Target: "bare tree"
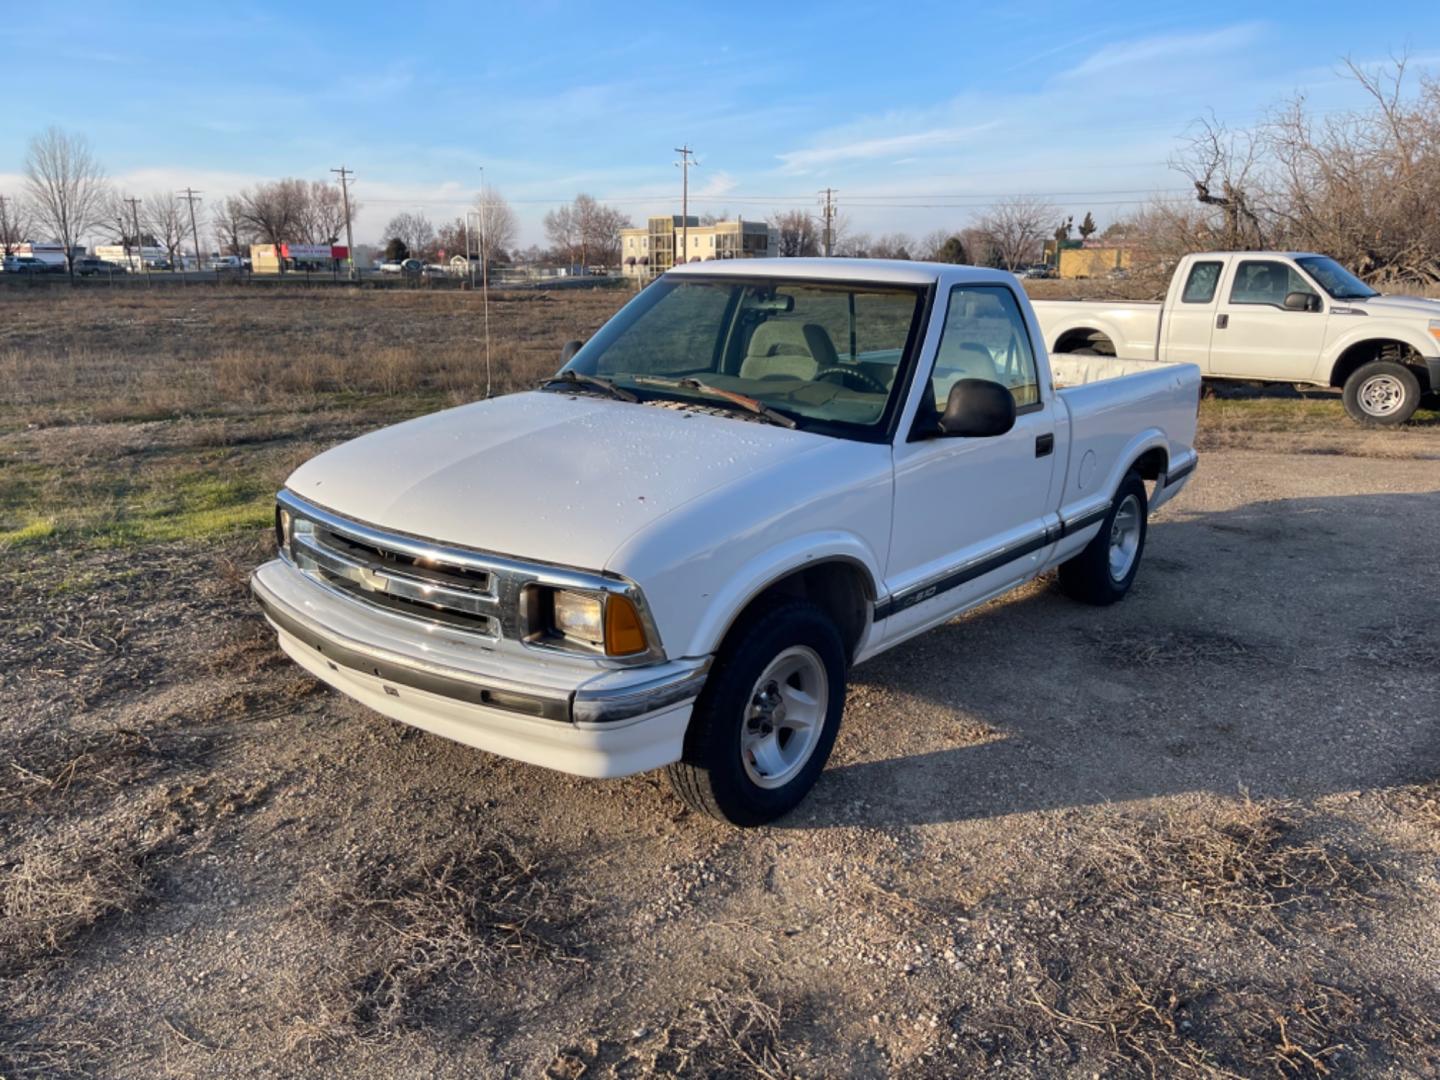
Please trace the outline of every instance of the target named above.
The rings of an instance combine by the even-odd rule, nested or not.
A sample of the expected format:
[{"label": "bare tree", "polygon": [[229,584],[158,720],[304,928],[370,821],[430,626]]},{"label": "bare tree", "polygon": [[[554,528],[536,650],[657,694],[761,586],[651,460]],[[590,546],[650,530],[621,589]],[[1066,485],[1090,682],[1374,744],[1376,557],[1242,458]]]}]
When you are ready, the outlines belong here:
[{"label": "bare tree", "polygon": [[582,249],[581,232],[573,207],[569,205],[562,205],[547,212],[542,220],[547,239],[558,258],[571,265],[575,265]]},{"label": "bare tree", "polygon": [[815,217],[806,210],[797,209],[788,211],[777,211],[766,221],[777,233],[777,254],[782,257],[815,256],[819,250],[819,226]]},{"label": "bare tree", "polygon": [[859,258],[870,257],[873,240],[869,233],[848,231],[846,235],[832,245],[832,252],[836,257]]},{"label": "bare tree", "polygon": [[263,243],[276,245],[300,240],[309,201],[309,184],[300,179],[282,179],[242,191],[238,196],[240,217],[246,227],[257,240]]},{"label": "bare tree", "polygon": [[239,196],[230,196],[216,202],[212,217],[212,225],[218,250],[221,255],[244,256],[248,254],[248,246],[252,233],[245,220],[243,202]]},{"label": "bare tree", "polygon": [[394,216],[386,226],[384,234],[386,240],[401,240],[411,257],[430,262],[438,249],[438,238],[433,225],[423,213],[418,211],[412,213],[407,211]]},{"label": "bare tree", "polygon": [[473,205],[474,216],[470,220],[475,222],[474,230],[477,234],[469,239],[472,251],[482,256],[482,265],[487,268],[508,253],[515,243],[519,230],[518,221],[514,212],[501,194],[495,190],[487,188],[477,196]]},{"label": "bare tree", "polygon": [[178,268],[180,264],[178,253],[188,225],[184,201],[172,192],[151,194],[145,198],[141,215],[141,223],[156,245],[162,247],[172,268]]},{"label": "bare tree", "polygon": [[15,254],[20,245],[32,239],[32,233],[35,219],[28,199],[21,196],[4,195],[0,200],[0,253],[7,257]]},{"label": "bare tree", "polygon": [[67,267],[73,282],[74,272],[74,252],[84,236],[104,221],[108,188],[104,171],[83,136],[68,134],[55,126],[30,141],[25,164],[27,194],[41,226],[49,229],[64,247]]},{"label": "bare tree", "polygon": [[997,203],[977,223],[977,229],[985,235],[1004,268],[1012,272],[1037,256],[1043,239],[1050,233],[1060,213],[1051,203],[1033,196],[1018,195]]},{"label": "bare tree", "polygon": [[879,236],[871,245],[869,254],[871,258],[909,260],[913,257],[911,252],[915,245],[914,239],[902,232],[898,232]]},{"label": "bare tree", "polygon": [[630,225],[630,219],[620,210],[602,204],[592,196],[582,193],[570,204],[553,209],[545,215],[544,222],[547,238],[560,256],[573,266],[588,266],[592,264],[616,265],[620,257],[620,230]]},{"label": "bare tree", "polygon": [[[309,185],[299,224],[300,239],[304,242],[314,244],[336,244],[345,229],[345,209],[343,196],[339,186],[325,181],[312,181]],[[359,212],[360,204],[352,199],[350,207],[352,218]]]}]

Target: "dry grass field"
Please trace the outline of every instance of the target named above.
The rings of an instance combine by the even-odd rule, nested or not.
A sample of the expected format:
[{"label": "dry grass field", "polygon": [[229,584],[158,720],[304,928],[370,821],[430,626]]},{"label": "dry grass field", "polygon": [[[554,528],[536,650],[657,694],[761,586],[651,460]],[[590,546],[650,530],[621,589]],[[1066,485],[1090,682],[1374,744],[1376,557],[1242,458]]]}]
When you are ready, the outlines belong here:
[{"label": "dry grass field", "polygon": [[[1440,584],[1440,424],[1431,412],[1403,431],[1373,433],[1348,424],[1332,394],[1223,396],[1202,407],[1202,468],[1184,496],[1158,514],[1133,596],[1103,612],[1069,603],[1044,579],[856,670],[833,763],[804,807],[775,828],[738,833],[686,814],[655,775],[593,783],[491,757],[397,725],[327,691],[282,657],[246,592],[247,571],[270,554],[271,495],[300,460],[369,428],[481,395],[485,385],[479,297],[463,293],[57,290],[0,297],[0,1077],[602,1076],[1422,1077],[1440,1074],[1440,658],[1433,599]],[[624,296],[575,292],[491,297],[493,391],[513,391],[553,368],[562,342],[593,333]]]}]

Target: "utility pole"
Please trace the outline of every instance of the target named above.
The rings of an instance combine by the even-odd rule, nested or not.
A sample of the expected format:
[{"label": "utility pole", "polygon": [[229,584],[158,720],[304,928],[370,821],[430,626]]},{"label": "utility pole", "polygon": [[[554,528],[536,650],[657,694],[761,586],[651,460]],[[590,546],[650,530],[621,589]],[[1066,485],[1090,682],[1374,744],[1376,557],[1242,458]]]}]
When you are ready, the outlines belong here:
[{"label": "utility pole", "polygon": [[342,198],[344,207],[347,243],[347,255],[350,268],[350,277],[353,281],[357,275],[354,253],[350,207],[348,196],[348,183],[355,175],[343,165],[337,169],[331,168],[330,172],[338,174],[342,190]]},{"label": "utility pole", "polygon": [[196,269],[203,269],[203,263],[198,238],[198,229],[196,225],[195,210],[195,203],[202,192],[196,192],[188,187],[178,195],[182,195],[188,203],[192,226],[192,239],[195,247]]},{"label": "utility pole", "polygon": [[832,256],[833,225],[835,210],[832,196],[837,193],[833,188],[827,187],[819,193],[824,196],[823,216],[824,214],[823,253],[826,257]]},{"label": "utility pole", "polygon": [[149,265],[144,256],[144,249],[143,238],[140,233],[138,212],[139,198],[131,197],[121,200],[130,206],[132,213],[132,218],[134,229],[134,237],[136,245],[139,249],[142,268],[148,283],[149,275]]},{"label": "utility pole", "polygon": [[[698,167],[700,162],[691,160],[695,152],[687,145],[675,149],[681,156],[681,160],[673,164],[682,169],[682,238],[681,247],[688,260],[688,168],[693,167]],[[677,264],[672,254],[672,266]]]}]

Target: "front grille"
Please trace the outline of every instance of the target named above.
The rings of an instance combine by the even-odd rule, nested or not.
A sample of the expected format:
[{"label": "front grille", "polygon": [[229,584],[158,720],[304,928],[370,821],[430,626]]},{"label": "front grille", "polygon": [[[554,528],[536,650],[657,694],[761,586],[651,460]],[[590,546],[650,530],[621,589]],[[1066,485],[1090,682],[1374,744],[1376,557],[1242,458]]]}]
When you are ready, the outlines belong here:
[{"label": "front grille", "polygon": [[383,541],[346,533],[334,527],[297,517],[292,532],[291,557],[299,569],[361,602],[399,614],[496,639],[502,635],[495,575],[486,569],[447,563],[436,557],[418,555],[385,546]]}]

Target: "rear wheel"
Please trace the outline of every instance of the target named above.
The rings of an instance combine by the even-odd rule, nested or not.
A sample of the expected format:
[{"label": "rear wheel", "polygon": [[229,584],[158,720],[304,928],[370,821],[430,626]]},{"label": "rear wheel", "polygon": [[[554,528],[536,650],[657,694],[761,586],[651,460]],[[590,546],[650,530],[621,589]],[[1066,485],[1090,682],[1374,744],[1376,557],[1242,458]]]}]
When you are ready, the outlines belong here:
[{"label": "rear wheel", "polygon": [[846,657],[839,631],[821,609],[805,600],[778,600],[745,617],[726,639],[692,715],[682,760],[666,769],[672,789],[690,808],[735,825],[762,825],[790,811],[800,802],[822,772],[838,731],[844,704]]},{"label": "rear wheel", "polygon": [[1375,361],[1359,367],[1345,382],[1343,394],[1344,405],[1351,418],[1361,423],[1388,426],[1400,425],[1408,421],[1419,406],[1422,395],[1419,381],[1414,372],[1402,364],[1391,361]]},{"label": "rear wheel", "polygon": [[1098,533],[1081,552],[1059,567],[1059,588],[1073,599],[1099,606],[1112,604],[1123,598],[1130,588],[1138,571],[1148,529],[1148,502],[1143,480],[1132,471],[1123,480]]}]

